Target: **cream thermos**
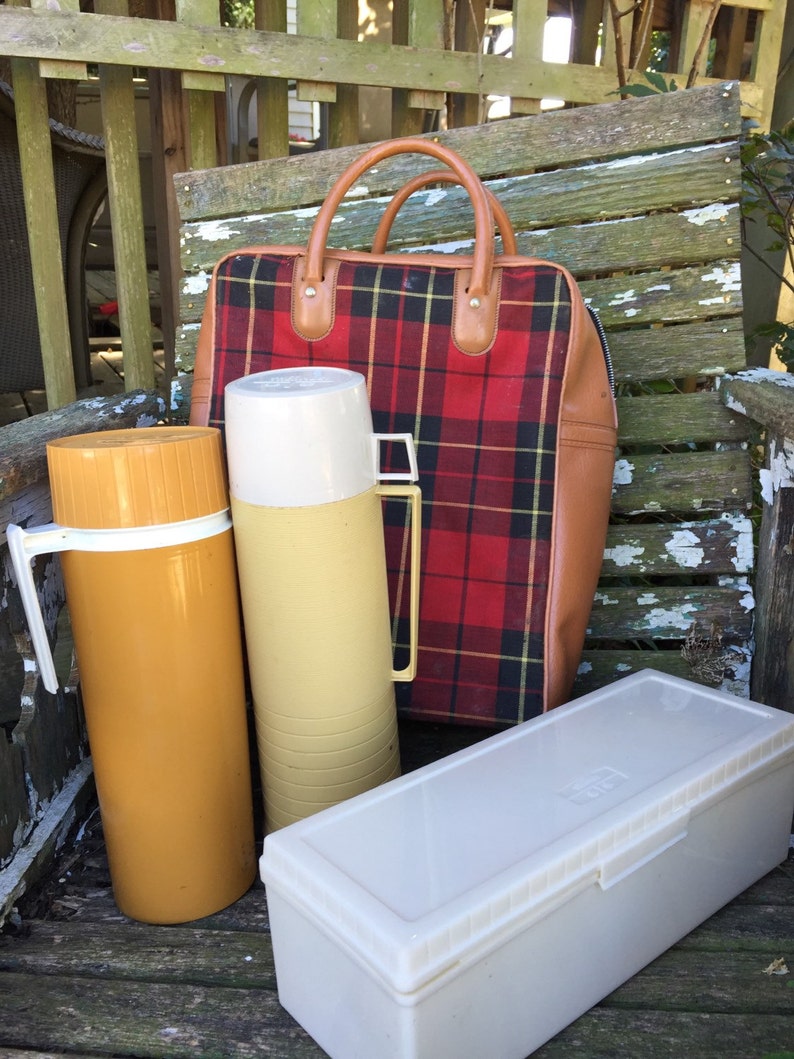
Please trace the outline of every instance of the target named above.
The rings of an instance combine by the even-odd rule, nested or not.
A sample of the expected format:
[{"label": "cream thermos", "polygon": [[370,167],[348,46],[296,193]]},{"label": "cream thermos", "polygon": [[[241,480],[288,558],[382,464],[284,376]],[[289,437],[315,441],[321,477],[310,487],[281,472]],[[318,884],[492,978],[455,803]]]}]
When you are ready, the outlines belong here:
[{"label": "cream thermos", "polygon": [[[386,484],[386,479],[412,483],[418,477],[412,436],[374,434],[364,376],[341,368],[305,367],[261,372],[234,381],[225,388],[226,440],[232,515],[267,826],[269,832],[398,776],[400,768],[393,680],[412,680],[416,662],[421,493],[415,484]],[[394,672],[383,528],[382,496],[405,496],[411,503],[411,648],[408,668]],[[387,438],[407,447],[411,471],[388,474],[380,472],[380,442]]]},{"label": "cream thermos", "polygon": [[155,427],[84,434],[53,441],[47,447],[55,523],[29,530],[10,524],[7,536],[45,688],[56,691],[57,679],[30,569],[35,555],[60,552],[114,895],[120,910],[132,918],[155,923],[181,922],[212,914],[239,898],[252,883],[256,869],[242,646],[233,544],[220,431],[209,428]]}]

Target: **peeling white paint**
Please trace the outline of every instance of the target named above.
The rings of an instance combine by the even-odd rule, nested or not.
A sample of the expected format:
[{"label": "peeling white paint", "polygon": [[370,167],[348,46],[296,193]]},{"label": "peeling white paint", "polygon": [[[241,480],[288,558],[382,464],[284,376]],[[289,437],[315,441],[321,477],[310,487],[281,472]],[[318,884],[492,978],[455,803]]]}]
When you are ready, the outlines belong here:
[{"label": "peeling white paint", "polygon": [[665,542],[665,550],[680,567],[696,568],[703,564],[705,557],[705,553],[696,534],[687,529],[674,532],[671,538]]},{"label": "peeling white paint", "polygon": [[610,598],[606,593],[600,592],[596,592],[594,598],[594,602],[600,603],[605,606],[612,605],[617,605],[619,601],[616,599]]},{"label": "peeling white paint", "polygon": [[785,372],[767,368],[757,367],[735,373],[732,377],[740,380],[752,382],[770,382],[782,387],[794,387],[794,375]]},{"label": "peeling white paint", "polygon": [[420,253],[435,252],[452,253],[471,252],[474,244],[474,239],[463,240],[438,244],[429,244],[419,247],[405,247],[400,250],[401,253]]},{"label": "peeling white paint", "polygon": [[770,439],[767,458],[768,466],[759,472],[762,500],[768,504],[772,504],[776,492],[782,488],[790,488],[794,483],[794,441],[787,438],[783,438],[783,450],[779,450],[775,437]]},{"label": "peeling white paint", "polygon": [[625,158],[617,159],[606,164],[606,168],[611,169],[617,169],[641,166],[660,157],[656,151],[650,154],[632,156]]},{"label": "peeling white paint", "polygon": [[653,593],[646,593],[638,596],[637,601],[638,605],[643,606],[647,606],[655,604],[659,602],[658,597]]},{"label": "peeling white paint", "polygon": [[195,237],[205,242],[214,242],[228,239],[235,235],[241,234],[239,228],[233,228],[229,227],[227,222],[220,220],[213,220],[199,223],[196,228]]},{"label": "peeling white paint", "polygon": [[443,188],[438,188],[434,189],[431,189],[427,194],[425,198],[425,206],[433,206],[447,198],[447,191]]},{"label": "peeling white paint", "polygon": [[186,295],[197,296],[206,293],[209,287],[211,275],[203,270],[201,272],[191,275],[185,277],[182,284],[182,293]]},{"label": "peeling white paint", "polygon": [[736,516],[727,513],[720,515],[720,520],[730,525],[735,535],[731,545],[735,553],[732,562],[737,573],[747,573],[752,569],[754,557],[753,534],[753,526],[751,520],[743,515]]},{"label": "peeling white paint", "polygon": [[656,292],[671,291],[671,284],[660,284],[646,288],[648,292]]},{"label": "peeling white paint", "polygon": [[589,662],[581,662],[577,670],[577,675],[584,675],[592,672],[593,668],[592,664]]},{"label": "peeling white paint", "polygon": [[[344,197],[345,199],[352,198],[359,198],[366,197],[370,194],[368,186],[364,185],[355,185],[346,192]],[[373,170],[373,172],[377,172],[377,170]]]},{"label": "peeling white paint", "polygon": [[627,567],[640,563],[640,558],[645,552],[646,548],[625,544],[605,549],[604,554],[604,558],[614,562],[617,567]]},{"label": "peeling white paint", "polygon": [[733,675],[725,675],[720,686],[721,691],[748,699],[750,692],[750,680],[752,656],[752,649],[750,645],[732,645],[729,649],[730,654],[726,661],[726,668],[730,670]]},{"label": "peeling white paint", "polygon": [[637,294],[635,289],[630,289],[624,292],[616,294],[608,304],[611,306],[619,306],[627,303],[627,302],[636,300]]},{"label": "peeling white paint", "polygon": [[629,485],[633,480],[633,470],[636,468],[634,464],[625,459],[617,459],[615,463],[613,474],[613,487],[621,485]]},{"label": "peeling white paint", "polygon": [[685,632],[691,627],[697,609],[694,604],[684,603],[679,607],[670,609],[656,608],[648,612],[646,616],[646,627],[650,629],[669,626]]},{"label": "peeling white paint", "polygon": [[715,282],[724,293],[741,291],[741,275],[739,262],[729,264],[728,268],[724,268],[720,266],[715,266],[711,272],[705,274],[702,278],[702,282]]},{"label": "peeling white paint", "polygon": [[627,663],[618,663],[615,668],[617,672],[631,672],[634,668],[631,664]]},{"label": "peeling white paint", "polygon": [[[625,168],[641,166],[653,161],[662,156],[658,151],[646,154],[638,155],[613,160],[605,163],[599,162],[582,166],[583,169],[594,168],[602,168],[611,170]],[[664,157],[672,157],[678,155],[693,154],[714,149],[714,144],[702,144],[677,149],[677,150],[664,152]]]},{"label": "peeling white paint", "polygon": [[707,206],[695,209],[682,211],[681,216],[685,218],[688,222],[696,225],[702,227],[707,224],[715,221],[719,222],[726,221],[728,217],[729,210],[738,209],[738,204],[732,204],[729,206],[725,204],[712,204]]},{"label": "peeling white paint", "polygon": [[635,308],[630,308],[624,311],[624,315],[629,318],[636,316],[639,312],[639,310]]},{"label": "peeling white paint", "polygon": [[738,602],[741,607],[748,613],[755,609],[755,601],[753,591],[751,585],[746,577],[736,578],[727,575],[723,575],[717,579],[718,586],[731,589],[743,593]]}]

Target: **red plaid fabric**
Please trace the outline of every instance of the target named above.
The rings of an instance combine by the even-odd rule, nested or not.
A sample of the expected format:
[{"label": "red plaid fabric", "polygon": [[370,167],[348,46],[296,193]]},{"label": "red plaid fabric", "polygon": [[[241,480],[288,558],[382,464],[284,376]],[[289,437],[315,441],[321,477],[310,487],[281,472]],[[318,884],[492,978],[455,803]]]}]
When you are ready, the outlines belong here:
[{"label": "red plaid fabric", "polygon": [[[216,272],[213,389],[209,423],[223,427],[223,389],[229,381],[251,372],[310,364],[339,366],[362,372],[366,379],[377,432],[411,432],[416,444],[423,501],[423,517],[418,676],[411,684],[397,684],[398,707],[404,715],[496,726],[520,722],[543,710],[544,642],[559,405],[569,340],[571,295],[565,275],[550,264],[530,263],[503,269],[498,335],[491,351],[476,357],[459,352],[450,339],[455,266],[345,261],[339,266],[335,326],[323,340],[309,342],[294,333],[290,316],[293,257],[252,251],[224,258]],[[395,617],[396,666],[403,666],[407,640],[407,581],[403,571],[408,539],[405,507],[395,500],[385,506],[386,550]]]}]

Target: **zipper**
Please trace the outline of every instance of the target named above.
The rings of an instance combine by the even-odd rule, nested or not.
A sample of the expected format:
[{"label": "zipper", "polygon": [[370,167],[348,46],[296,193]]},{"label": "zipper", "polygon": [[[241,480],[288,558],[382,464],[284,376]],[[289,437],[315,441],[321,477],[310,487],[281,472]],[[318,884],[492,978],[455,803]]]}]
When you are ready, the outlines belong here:
[{"label": "zipper", "polygon": [[615,393],[615,379],[613,363],[604,328],[596,309],[587,303],[586,307],[594,324],[599,337],[602,348],[605,361],[608,378],[613,397]]}]

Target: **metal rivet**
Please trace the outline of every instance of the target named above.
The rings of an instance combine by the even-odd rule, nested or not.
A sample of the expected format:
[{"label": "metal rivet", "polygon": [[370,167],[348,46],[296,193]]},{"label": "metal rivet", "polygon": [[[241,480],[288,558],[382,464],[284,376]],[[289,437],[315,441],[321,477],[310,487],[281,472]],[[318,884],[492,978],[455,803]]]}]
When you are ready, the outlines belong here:
[{"label": "metal rivet", "polygon": [[305,291],[306,297],[311,298],[315,297],[317,293],[317,289],[312,286],[308,286]]},{"label": "metal rivet", "polygon": [[470,300],[470,307],[474,309],[478,309],[481,304],[480,299],[476,297],[472,297]]}]

